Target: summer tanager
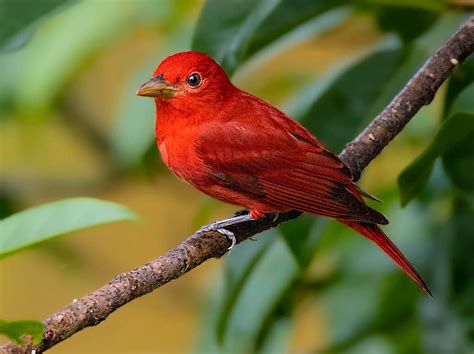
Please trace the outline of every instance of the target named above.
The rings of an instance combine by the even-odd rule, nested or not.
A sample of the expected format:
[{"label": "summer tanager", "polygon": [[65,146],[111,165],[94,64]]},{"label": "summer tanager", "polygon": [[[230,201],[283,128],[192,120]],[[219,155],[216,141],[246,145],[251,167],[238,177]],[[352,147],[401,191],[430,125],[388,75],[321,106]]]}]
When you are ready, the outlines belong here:
[{"label": "summer tanager", "polygon": [[196,52],[181,52],[166,58],[155,70],[151,79],[140,87],[136,94],[155,98],[156,109],[156,136],[158,148],[165,163],[175,174],[204,193],[224,202],[246,207],[250,213],[211,224],[203,230],[216,230],[228,236],[235,244],[235,237],[226,227],[237,223],[292,210],[331,217],[353,229],[374,242],[404,270],[426,293],[431,294],[425,282],[402,253],[377,225],[389,223],[385,217],[365,204],[362,195],[367,196],[354,184],[351,172],[338,157],[331,152],[300,124],[265,101],[239,89],[232,84],[222,68],[209,56]]}]

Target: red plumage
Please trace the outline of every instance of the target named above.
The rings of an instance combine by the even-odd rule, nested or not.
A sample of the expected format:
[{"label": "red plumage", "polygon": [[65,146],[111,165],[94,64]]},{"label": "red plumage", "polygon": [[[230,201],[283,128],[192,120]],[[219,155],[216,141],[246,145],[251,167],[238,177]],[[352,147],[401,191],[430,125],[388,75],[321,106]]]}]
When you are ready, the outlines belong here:
[{"label": "red plumage", "polygon": [[255,219],[267,214],[295,210],[334,218],[372,240],[402,268],[424,291],[430,294],[428,287],[414,268],[377,225],[389,223],[385,217],[365,204],[348,168],[301,125],[276,108],[256,97],[240,90],[231,83],[222,68],[208,56],[197,52],[184,52],[167,57],[156,69],[151,80],[141,87],[137,94],[155,97],[156,107],[156,134],[158,146],[164,161],[174,173],[201,191],[219,200],[248,208]]}]

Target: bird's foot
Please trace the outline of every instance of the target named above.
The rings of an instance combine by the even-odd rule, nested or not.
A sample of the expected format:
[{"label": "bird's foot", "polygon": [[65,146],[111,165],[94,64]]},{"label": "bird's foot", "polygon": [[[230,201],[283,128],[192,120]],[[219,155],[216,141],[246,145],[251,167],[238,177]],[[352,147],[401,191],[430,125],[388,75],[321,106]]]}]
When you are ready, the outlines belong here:
[{"label": "bird's foot", "polygon": [[244,214],[246,215],[235,216],[231,218],[211,223],[211,224],[202,227],[197,231],[193,237],[198,236],[203,233],[211,231],[217,232],[227,237],[231,242],[231,246],[227,249],[229,250],[233,248],[237,242],[235,235],[232,231],[228,230],[227,227],[238,224],[242,222],[251,221],[252,217],[248,214]]},{"label": "bird's foot", "polygon": [[219,223],[217,222],[201,227],[194,236],[199,236],[200,234],[208,232],[213,231],[217,232],[225,236],[231,241],[231,245],[227,249],[230,250],[234,247],[237,242],[236,238],[234,233],[224,228],[219,228],[217,224]]}]

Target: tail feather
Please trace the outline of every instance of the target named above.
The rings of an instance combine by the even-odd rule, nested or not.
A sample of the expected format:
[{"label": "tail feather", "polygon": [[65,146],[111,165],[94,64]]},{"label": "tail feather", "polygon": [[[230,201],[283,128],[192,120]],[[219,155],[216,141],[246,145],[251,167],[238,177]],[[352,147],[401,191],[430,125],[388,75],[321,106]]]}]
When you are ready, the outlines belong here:
[{"label": "tail feather", "polygon": [[351,221],[337,220],[360,233],[378,245],[387,255],[391,257],[408,276],[426,293],[430,296],[432,296],[431,292],[425,282],[416,270],[397,247],[380,228],[379,226],[375,224],[352,222]]}]

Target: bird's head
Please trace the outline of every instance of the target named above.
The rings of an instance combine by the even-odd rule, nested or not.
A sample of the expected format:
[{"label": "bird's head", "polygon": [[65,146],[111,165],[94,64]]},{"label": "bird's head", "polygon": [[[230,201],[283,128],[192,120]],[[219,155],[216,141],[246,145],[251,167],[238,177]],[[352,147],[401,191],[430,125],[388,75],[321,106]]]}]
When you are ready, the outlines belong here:
[{"label": "bird's head", "polygon": [[223,95],[233,87],[222,68],[212,58],[207,55],[202,53],[189,51],[175,54],[168,57],[158,65],[153,74],[151,79],[140,86],[136,94],[140,96],[154,97],[158,101],[167,100],[181,102],[186,99],[196,101],[203,99],[207,101]]}]

